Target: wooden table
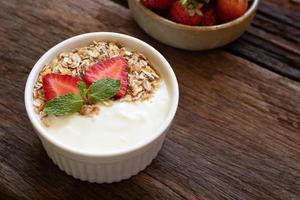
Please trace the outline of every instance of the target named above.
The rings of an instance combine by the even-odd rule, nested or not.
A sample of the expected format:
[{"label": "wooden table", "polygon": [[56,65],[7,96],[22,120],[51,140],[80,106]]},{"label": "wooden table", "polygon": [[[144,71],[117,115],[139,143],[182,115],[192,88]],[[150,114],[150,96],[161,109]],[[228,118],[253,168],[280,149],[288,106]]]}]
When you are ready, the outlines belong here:
[{"label": "wooden table", "polygon": [[[0,5],[0,126],[0,199],[173,199],[283,199],[300,199],[300,43],[300,5],[289,0],[266,0],[262,1],[255,19],[248,31],[237,41],[221,49],[203,52],[191,52],[174,49],[158,42],[145,34],[132,19],[124,1],[94,0],[51,0],[47,1],[37,0],[1,0]],[[112,31],[124,33],[137,37],[149,43],[159,50],[169,61],[174,69],[179,81],[181,94],[179,108],[162,150],[150,166],[142,172],[128,180],[112,184],[93,184],[76,180],[58,169],[47,156],[31,126],[26,114],[23,101],[24,87],[29,72],[40,56],[52,46],[69,37],[79,34],[94,31]]]}]

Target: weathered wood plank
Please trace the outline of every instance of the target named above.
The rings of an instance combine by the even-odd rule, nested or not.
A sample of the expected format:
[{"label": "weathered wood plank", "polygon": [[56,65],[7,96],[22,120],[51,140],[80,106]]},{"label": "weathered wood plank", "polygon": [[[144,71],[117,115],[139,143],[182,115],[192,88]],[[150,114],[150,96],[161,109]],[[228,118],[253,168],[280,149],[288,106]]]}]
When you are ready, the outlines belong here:
[{"label": "weathered wood plank", "polygon": [[[220,50],[204,52],[190,52],[177,50],[161,44],[143,33],[132,20],[127,9],[109,1],[86,0],[84,7],[81,1],[68,0],[61,4],[59,0],[45,1],[22,1],[14,0],[1,2],[0,13],[0,46],[7,51],[0,51],[1,66],[0,64],[0,94],[0,114],[0,196],[6,199],[71,199],[75,196],[80,199],[232,199],[297,199],[300,195],[300,171],[299,167],[300,159],[300,128],[300,84],[271,72],[243,59]],[[169,60],[177,75],[180,86],[181,94],[179,109],[164,146],[156,160],[143,172],[127,181],[111,184],[91,184],[74,179],[62,172],[50,161],[33,131],[27,118],[23,102],[23,93],[26,77],[39,56],[50,47],[68,37],[90,31],[114,31],[126,33],[142,39],[154,46]],[[284,62],[297,63],[291,53]],[[264,42],[260,40],[254,45],[263,46]],[[36,9],[31,9],[34,2]]]},{"label": "weathered wood plank", "polygon": [[[292,11],[285,7],[280,7],[274,3],[270,3],[267,1],[262,1],[259,7],[257,15],[248,31],[240,39],[224,48],[226,50],[236,55],[243,57],[268,69],[292,79],[300,81],[300,25],[299,20],[300,16],[298,11]],[[284,3],[286,6],[287,2]]]}]

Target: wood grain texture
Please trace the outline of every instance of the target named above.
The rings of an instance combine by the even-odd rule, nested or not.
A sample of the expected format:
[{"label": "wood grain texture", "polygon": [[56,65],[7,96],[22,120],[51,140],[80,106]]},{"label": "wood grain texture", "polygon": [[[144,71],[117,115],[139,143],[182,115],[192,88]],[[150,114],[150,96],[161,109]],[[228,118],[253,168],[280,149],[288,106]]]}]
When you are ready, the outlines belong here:
[{"label": "wood grain texture", "polygon": [[[300,6],[293,6],[293,3],[285,1],[276,1],[276,5],[273,0],[272,2],[266,1],[261,1],[257,14],[251,26],[245,34],[240,39],[223,48],[229,52],[247,59],[259,65],[282,75],[298,81],[300,81],[300,11]],[[290,9],[292,6],[295,10]]]},{"label": "wood grain texture", "polygon": [[[300,105],[300,83],[281,76],[245,59],[221,50],[216,50],[205,52],[190,52],[177,50],[161,44],[144,34],[131,18],[127,9],[111,1],[86,0],[84,6],[80,0],[52,1],[13,0],[0,2],[0,61],[0,73],[0,199],[151,199],[242,199],[269,199],[296,200],[300,198]],[[170,62],[176,73],[180,86],[181,97],[177,115],[169,132],[163,148],[159,155],[146,170],[128,180],[112,184],[92,184],[76,180],[62,172],[50,161],[43,149],[39,140],[33,131],[26,115],[23,100],[25,81],[32,67],[41,55],[48,49],[57,43],[69,37],[82,33],[93,31],[115,31],[135,36],[149,43],[159,50]],[[244,48],[252,46],[242,38],[230,48],[238,47],[238,42],[243,42]],[[253,35],[260,31],[254,26],[245,37]],[[290,63],[299,64],[296,59],[290,59]],[[264,46],[263,42],[257,42],[256,46]]]}]

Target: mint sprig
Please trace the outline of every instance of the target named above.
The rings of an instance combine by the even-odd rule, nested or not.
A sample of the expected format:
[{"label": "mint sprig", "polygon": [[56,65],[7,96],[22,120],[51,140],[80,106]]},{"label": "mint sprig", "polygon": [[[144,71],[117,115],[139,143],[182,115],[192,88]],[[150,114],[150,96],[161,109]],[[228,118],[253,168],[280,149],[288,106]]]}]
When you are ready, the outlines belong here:
[{"label": "mint sprig", "polygon": [[82,107],[84,102],[82,98],[79,94],[68,94],[66,95],[60,96],[53,99],[47,102],[45,106],[43,111],[49,115],[66,115],[74,113],[80,111],[81,107]]},{"label": "mint sprig", "polygon": [[109,99],[115,95],[120,89],[120,82],[119,80],[107,79],[103,79],[95,82],[91,85],[87,91],[87,93],[88,101],[91,103],[95,103],[100,101],[104,101]]},{"label": "mint sprig", "polygon": [[80,91],[80,94],[72,94],[74,93],[59,96],[47,102],[43,110],[46,114],[51,115],[56,115],[58,116],[63,115],[67,115],[79,112],[84,104],[87,103],[91,104],[107,100],[113,97],[119,91],[120,87],[120,81],[111,79],[103,79],[97,81],[91,85],[87,90],[86,85],[83,81],[78,83],[78,87]]},{"label": "mint sprig", "polygon": [[80,81],[78,84],[78,87],[80,91],[80,94],[83,98],[85,96],[87,92],[86,85],[84,82]]}]

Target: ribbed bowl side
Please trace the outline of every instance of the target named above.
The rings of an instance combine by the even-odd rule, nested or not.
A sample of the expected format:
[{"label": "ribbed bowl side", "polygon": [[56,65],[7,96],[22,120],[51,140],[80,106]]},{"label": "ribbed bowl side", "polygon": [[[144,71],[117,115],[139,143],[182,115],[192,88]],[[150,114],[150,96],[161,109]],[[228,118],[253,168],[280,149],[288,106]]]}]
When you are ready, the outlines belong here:
[{"label": "ribbed bowl side", "polygon": [[164,137],[162,137],[157,140],[153,142],[147,150],[139,154],[120,161],[108,163],[90,163],[70,158],[54,150],[54,149],[47,145],[47,142],[43,142],[43,145],[48,155],[57,166],[63,171],[75,178],[85,181],[101,183],[106,183],[117,182],[122,180],[127,179],[136,174],[147,167],[157,155],[164,141]]}]

